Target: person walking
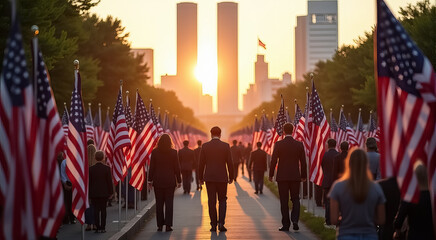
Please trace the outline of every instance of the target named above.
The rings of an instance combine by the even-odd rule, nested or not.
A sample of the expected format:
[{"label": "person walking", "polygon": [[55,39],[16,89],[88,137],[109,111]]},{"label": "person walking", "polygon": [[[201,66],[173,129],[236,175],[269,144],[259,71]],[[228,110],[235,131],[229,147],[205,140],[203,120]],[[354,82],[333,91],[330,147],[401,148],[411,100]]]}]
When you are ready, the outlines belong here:
[{"label": "person walking", "polygon": [[[292,220],[294,230],[299,230],[298,221],[299,221],[300,205],[299,197],[300,183],[302,181],[306,181],[307,175],[307,168],[303,143],[296,140],[292,137],[293,127],[292,123],[286,123],[283,127],[285,138],[275,143],[271,161],[269,176],[269,180],[273,181],[274,172],[277,164],[277,172],[276,179],[278,186],[282,218],[282,226],[278,231],[289,231],[290,225]],[[293,206],[291,214],[291,219],[289,219],[289,208],[288,204],[289,198],[289,193],[290,195]]]},{"label": "person walking", "polygon": [[[174,193],[176,186],[178,189],[181,185],[181,175],[177,152],[173,147],[173,144],[171,138],[168,134],[163,134],[159,139],[156,148],[152,151],[148,177],[148,189],[154,188],[156,203],[156,211],[157,231],[162,231],[163,225],[166,225],[166,231],[173,231],[172,227],[173,223],[173,209]],[[164,210],[164,205],[165,207],[165,213]]]},{"label": "person walking", "polygon": [[195,174],[195,179],[197,188],[195,189],[199,190],[202,190],[202,186],[199,183],[199,169],[198,171],[199,165],[200,154],[202,147],[202,142],[203,141],[199,140],[197,142],[198,147],[195,150],[194,148],[195,158],[194,166]]},{"label": "person walking", "polygon": [[[210,222],[211,227],[210,231],[214,233],[217,229],[217,224],[220,231],[227,231],[224,225],[226,215],[227,185],[232,183],[234,178],[234,172],[231,152],[229,144],[225,143],[220,140],[221,134],[221,129],[216,126],[210,130],[212,139],[203,145],[200,155],[199,172],[200,183],[202,186],[205,181],[206,184],[208,199],[208,203]],[[217,218],[217,213],[216,206],[217,196],[219,203],[219,218]]]},{"label": "person walking", "polygon": [[431,197],[429,190],[427,169],[422,161],[418,160],[414,165],[414,172],[417,178],[419,191],[420,191],[418,203],[413,203],[402,201],[398,210],[397,216],[395,218],[394,223],[395,231],[394,235],[394,239],[399,239],[401,228],[406,217],[408,218],[409,229],[407,235],[408,240],[416,239],[423,240],[431,240],[435,239],[434,230],[433,220],[432,216]]},{"label": "person walking", "polygon": [[106,212],[107,202],[109,198],[113,195],[113,189],[111,172],[110,167],[103,163],[104,157],[104,153],[101,151],[97,151],[95,154],[96,163],[89,168],[89,195],[91,202],[94,207],[94,218],[96,226],[97,227],[95,232],[98,232],[102,233],[106,232],[105,228],[106,224],[106,218],[107,214]]},{"label": "person walking", "polygon": [[[251,163],[249,162],[251,151],[252,153],[252,147],[251,143],[248,143],[247,147],[245,148],[244,153],[247,163],[245,164],[249,165]],[[247,170],[249,177],[249,182],[253,181],[252,180],[252,173],[251,169],[248,168]]]},{"label": "person walking", "polygon": [[242,176],[244,176],[244,172],[245,164],[246,166],[248,160],[245,157],[245,153],[244,155],[245,148],[242,142],[240,141],[238,145],[240,151],[241,157],[241,172]]},{"label": "person walking", "polygon": [[261,150],[262,143],[257,141],[256,146],[257,144],[257,150],[253,151],[250,156],[248,169],[252,169],[255,187],[255,194],[259,194],[257,193],[263,194],[263,180],[264,174],[267,169],[267,154],[265,151]]},{"label": "person walking", "polygon": [[233,145],[231,148],[231,154],[233,162],[234,176],[234,181],[237,182],[238,173],[239,167],[239,165],[241,162],[242,155],[240,149],[237,145],[237,140],[233,140]]},{"label": "person walking", "polygon": [[342,178],[334,183],[329,194],[330,202],[330,212],[331,224],[337,225],[337,240],[359,239],[376,240],[379,238],[376,230],[376,225],[383,225],[385,222],[385,197],[381,188],[378,184],[372,181],[372,175],[368,168],[368,159],[364,150],[360,149],[354,149],[349,154],[346,160],[345,173]]},{"label": "person walking", "polygon": [[380,166],[380,155],[377,151],[377,143],[375,138],[371,137],[369,137],[366,141],[367,153],[369,164],[369,168],[373,176],[373,180],[377,180],[381,179]]},{"label": "person walking", "polygon": [[179,162],[182,175],[182,179],[183,185],[184,194],[189,194],[190,192],[191,187],[192,175],[193,170],[195,161],[195,154],[193,150],[189,149],[189,142],[190,141],[186,140],[182,142],[184,146],[183,148],[179,150],[178,155]]},{"label": "person walking", "polygon": [[326,225],[331,225],[330,220],[330,202],[328,197],[327,196],[334,181],[334,161],[335,157],[339,154],[336,150],[336,141],[333,139],[329,139],[327,140],[328,150],[324,155],[322,159],[321,165],[324,177],[323,178],[322,183],[323,191],[323,195],[325,211],[325,217]]}]

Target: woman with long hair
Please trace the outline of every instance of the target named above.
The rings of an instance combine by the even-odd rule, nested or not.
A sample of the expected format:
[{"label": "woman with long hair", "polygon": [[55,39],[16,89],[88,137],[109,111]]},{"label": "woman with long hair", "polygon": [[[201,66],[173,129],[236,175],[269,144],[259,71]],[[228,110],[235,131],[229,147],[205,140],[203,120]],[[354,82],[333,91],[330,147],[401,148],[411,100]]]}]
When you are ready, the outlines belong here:
[{"label": "woman with long hair", "polygon": [[377,240],[378,236],[376,230],[376,225],[383,225],[385,221],[385,197],[380,186],[372,181],[372,175],[369,170],[368,165],[368,159],[365,151],[361,149],[354,149],[349,152],[346,160],[345,173],[339,180],[335,182],[329,194],[330,200],[331,216],[331,223],[337,225],[337,240],[349,240],[360,239]]},{"label": "woman with long hair", "polygon": [[[181,173],[178,158],[177,151],[173,148],[173,144],[171,138],[168,134],[163,134],[159,139],[157,145],[151,155],[150,166],[148,178],[148,184],[149,188],[154,187],[156,202],[156,218],[158,230],[156,231],[162,231],[163,225],[166,225],[166,231],[172,231],[173,219],[173,207],[174,193],[176,186],[178,189],[181,185]],[[165,214],[164,211],[164,205],[165,207]]]}]

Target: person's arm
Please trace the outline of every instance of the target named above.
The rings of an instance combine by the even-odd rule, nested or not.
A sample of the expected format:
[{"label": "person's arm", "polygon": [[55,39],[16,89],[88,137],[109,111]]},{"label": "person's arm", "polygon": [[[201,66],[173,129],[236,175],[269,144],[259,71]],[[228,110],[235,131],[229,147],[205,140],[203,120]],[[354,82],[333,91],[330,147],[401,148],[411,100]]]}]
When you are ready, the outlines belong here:
[{"label": "person's arm", "polygon": [[275,143],[273,153],[272,155],[270,168],[269,175],[269,180],[272,181],[274,175],[275,169],[277,163],[278,155],[278,148],[277,143]]},{"label": "person's arm", "polygon": [[382,204],[378,204],[376,208],[376,216],[375,223],[378,225],[384,225],[385,223],[385,205],[383,202]]},{"label": "person's arm", "polygon": [[332,198],[330,200],[330,221],[332,225],[337,225],[339,221],[339,202],[336,200]]},{"label": "person's arm", "polygon": [[150,161],[150,165],[148,173],[148,177],[149,187],[153,186],[152,185],[152,184],[154,177],[156,161],[156,154],[153,154],[154,150],[151,155]]},{"label": "person's arm", "polygon": [[176,156],[175,155],[173,163],[174,165],[174,169],[175,175],[177,182],[177,187],[179,188],[181,184],[181,174],[180,165],[178,159],[179,159],[177,155],[178,155],[176,150],[175,152]]},{"label": "person's arm", "polygon": [[233,163],[232,156],[230,148],[231,147],[227,145],[227,156],[226,160],[228,172],[229,172],[229,183],[232,183],[234,178],[234,174]]},{"label": "person's arm", "polygon": [[199,180],[201,185],[203,184],[204,178],[203,179],[204,175],[204,170],[206,161],[205,157],[204,148],[203,146],[202,149],[200,151],[199,167],[198,171],[199,175]]}]

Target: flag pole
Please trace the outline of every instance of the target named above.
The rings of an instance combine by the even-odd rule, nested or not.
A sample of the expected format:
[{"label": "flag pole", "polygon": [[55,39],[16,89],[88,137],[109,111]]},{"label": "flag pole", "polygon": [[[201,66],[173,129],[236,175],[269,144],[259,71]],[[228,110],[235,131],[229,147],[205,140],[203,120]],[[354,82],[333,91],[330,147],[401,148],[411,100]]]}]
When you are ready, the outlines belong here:
[{"label": "flag pole", "polygon": [[[121,192],[122,188],[121,183],[122,183],[121,178],[118,183],[119,194],[118,199],[119,205],[118,222],[118,230],[122,229],[121,228]],[[120,80],[120,90],[122,94],[122,88],[123,80]]]},{"label": "flag pole", "polygon": [[[126,168],[125,186],[125,203],[126,201],[125,207],[126,205],[125,212],[125,220],[127,223],[128,217],[128,179],[129,181],[128,176],[129,176],[128,172],[128,168]],[[126,91],[126,106],[129,105],[130,105],[129,96],[129,91]],[[129,129],[132,126],[128,126]]]},{"label": "flag pole", "polygon": [[[33,25],[31,28],[31,30],[34,36],[33,35],[32,41],[33,49],[32,47],[33,63],[33,84],[34,96],[37,96],[37,80],[38,58],[38,39],[39,29],[37,25]],[[37,104],[36,100],[35,103],[36,104]]]},{"label": "flag pole", "polygon": [[[316,204],[315,193],[315,184],[316,183],[312,182],[312,197],[313,201],[312,202],[312,212],[315,216],[315,208]],[[309,76],[310,76],[311,82],[312,87],[314,79],[313,81],[314,75],[312,71]],[[310,170],[311,164],[310,157],[311,153],[309,153],[309,157],[307,161],[309,163],[308,165]],[[307,114],[309,114],[310,110],[310,102],[309,99],[306,100],[309,101],[309,104],[308,102],[307,107],[308,105]],[[312,132],[310,132],[310,143],[309,143],[311,146],[311,140],[312,142],[311,136],[312,138]],[[309,88],[309,87],[306,87],[307,94],[308,96]],[[310,179],[310,171],[308,171],[309,174],[308,175]],[[307,124],[308,123],[308,119],[306,119]],[[309,184],[308,189],[310,188],[310,184]],[[310,115],[306,115],[308,116]],[[309,182],[309,180],[307,181]]]}]

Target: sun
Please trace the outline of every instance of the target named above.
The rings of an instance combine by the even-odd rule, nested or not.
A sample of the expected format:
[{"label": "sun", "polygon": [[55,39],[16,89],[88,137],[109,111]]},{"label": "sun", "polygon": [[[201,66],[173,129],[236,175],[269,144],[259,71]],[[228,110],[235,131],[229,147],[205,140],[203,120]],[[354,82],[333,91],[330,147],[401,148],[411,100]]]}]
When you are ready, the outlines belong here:
[{"label": "sun", "polygon": [[198,81],[202,83],[203,87],[203,92],[204,94],[208,94],[214,96],[216,92],[218,73],[218,64],[212,59],[208,58],[210,59],[204,59],[200,61],[198,61],[197,65],[194,70],[195,77],[196,77]]}]

